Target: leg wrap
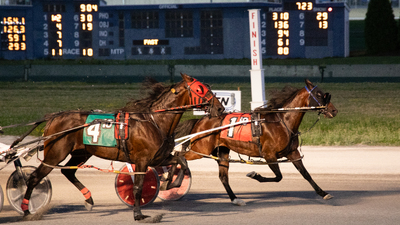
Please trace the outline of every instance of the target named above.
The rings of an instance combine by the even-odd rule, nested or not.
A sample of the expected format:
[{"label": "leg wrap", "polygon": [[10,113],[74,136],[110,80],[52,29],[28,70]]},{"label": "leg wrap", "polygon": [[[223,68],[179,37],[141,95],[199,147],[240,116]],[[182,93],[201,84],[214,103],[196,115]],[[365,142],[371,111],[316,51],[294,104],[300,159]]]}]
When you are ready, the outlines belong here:
[{"label": "leg wrap", "polygon": [[91,197],[91,193],[85,186],[82,190],[81,188],[81,192],[85,198],[86,199],[92,198]]},{"label": "leg wrap", "polygon": [[29,210],[29,200],[25,199],[23,199],[21,206],[22,211],[26,211]]}]

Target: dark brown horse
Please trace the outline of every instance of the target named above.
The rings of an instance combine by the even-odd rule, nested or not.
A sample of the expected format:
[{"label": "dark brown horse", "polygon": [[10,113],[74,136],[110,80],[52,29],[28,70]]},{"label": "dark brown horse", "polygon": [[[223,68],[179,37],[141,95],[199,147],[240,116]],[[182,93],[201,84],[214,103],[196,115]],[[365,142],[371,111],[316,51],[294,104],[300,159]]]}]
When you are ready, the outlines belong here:
[{"label": "dark brown horse", "polygon": [[[84,145],[83,140],[83,129],[74,129],[84,125],[89,112],[71,111],[50,115],[46,118],[47,122],[43,136],[52,137],[44,142],[44,158],[42,163],[32,174],[27,183],[27,189],[21,207],[24,212],[25,216],[30,214],[28,206],[33,188],[61,162],[69,155],[72,156],[65,166],[76,166],[85,162],[93,155],[106,159],[134,163],[136,167],[133,192],[135,200],[133,211],[135,220],[141,220],[147,217],[141,213],[140,202],[145,171],[150,166],[156,166],[162,164],[167,164],[174,146],[174,131],[184,111],[184,106],[196,104],[207,107],[212,116],[219,116],[225,109],[216,98],[208,87],[186,74],[182,74],[183,81],[170,86],[165,86],[160,83],[150,82],[145,87],[150,90],[149,97],[139,100],[132,100],[123,108],[118,111],[130,113],[127,124],[129,137],[124,145],[120,139],[116,147],[105,147],[93,145]],[[90,210],[93,203],[90,191],[75,177],[76,169],[62,169],[62,173],[83,193]],[[176,110],[170,112],[163,109]]]},{"label": "dark brown horse", "polygon": [[[231,189],[228,181],[229,155],[230,150],[252,157],[260,157],[264,158],[275,175],[275,177],[269,178],[263,177],[259,174],[252,172],[246,175],[261,182],[278,182],[283,178],[279,168],[278,160],[284,157],[291,161],[304,178],[310,183],[317,193],[325,199],[333,197],[321,189],[313,180],[305,168],[302,162],[300,153],[298,149],[299,143],[298,137],[299,133],[298,129],[306,111],[298,111],[286,110],[286,112],[277,112],[273,109],[281,108],[310,107],[318,107],[323,114],[328,118],[334,118],[338,112],[330,101],[330,94],[322,92],[319,88],[313,85],[310,81],[306,80],[306,86],[300,90],[287,85],[282,91],[276,91],[272,93],[272,97],[268,102],[267,108],[260,108],[255,110],[250,114],[225,114],[219,117],[203,117],[199,119],[184,121],[178,125],[176,138],[195,133],[215,128],[225,124],[223,121],[229,119],[227,123],[238,122],[241,117],[248,121],[252,120],[252,124],[240,125],[199,135],[191,139],[189,150],[185,155],[186,160],[192,160],[202,158],[201,154],[217,156],[217,160],[219,167],[219,177],[227,192],[233,204],[240,205],[245,205],[244,201],[238,199]],[[234,136],[239,136],[239,139]]]}]

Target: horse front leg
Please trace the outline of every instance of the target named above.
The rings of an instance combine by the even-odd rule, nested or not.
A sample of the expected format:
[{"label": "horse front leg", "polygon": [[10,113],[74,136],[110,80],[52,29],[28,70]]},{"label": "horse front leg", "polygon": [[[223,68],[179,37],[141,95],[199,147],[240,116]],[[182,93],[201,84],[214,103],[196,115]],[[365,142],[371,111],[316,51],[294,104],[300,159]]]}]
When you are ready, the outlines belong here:
[{"label": "horse front leg", "polygon": [[277,182],[281,181],[283,177],[282,175],[278,164],[268,164],[268,165],[275,175],[275,177],[273,178],[269,178],[263,177],[263,176],[259,174],[254,171],[251,172],[246,175],[246,176],[256,180],[260,182]]},{"label": "horse front leg", "polygon": [[231,200],[232,204],[240,206],[243,206],[247,204],[242,200],[238,198],[237,197],[232,190],[229,183],[229,178],[228,174],[229,168],[229,151],[231,151],[227,148],[219,147],[218,156],[221,159],[217,161],[219,168],[219,178]]},{"label": "horse front leg", "polygon": [[300,153],[297,150],[288,155],[288,159],[292,160],[293,161],[292,163],[305,179],[309,182],[316,192],[316,193],[322,197],[326,200],[333,198],[333,196],[322,190],[314,181],[311,176],[306,169],[301,159]]},{"label": "horse front leg", "polygon": [[141,164],[136,164],[135,167],[135,172],[140,172],[137,174],[135,174],[134,179],[133,193],[134,197],[134,205],[133,209],[134,219],[137,220],[142,220],[148,217],[150,216],[143,215],[140,208],[140,204],[142,197],[142,193],[144,180],[145,174],[139,174],[142,172],[146,173],[147,169],[147,166],[139,165]]}]

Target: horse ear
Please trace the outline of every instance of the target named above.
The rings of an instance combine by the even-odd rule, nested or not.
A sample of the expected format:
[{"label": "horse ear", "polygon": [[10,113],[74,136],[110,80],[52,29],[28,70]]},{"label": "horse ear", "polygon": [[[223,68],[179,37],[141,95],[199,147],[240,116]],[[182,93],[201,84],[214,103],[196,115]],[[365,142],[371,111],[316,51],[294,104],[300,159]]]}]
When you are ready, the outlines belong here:
[{"label": "horse ear", "polygon": [[310,90],[314,87],[314,86],[310,80],[306,79],[305,78],[305,83]]},{"label": "horse ear", "polygon": [[181,73],[181,75],[182,79],[186,81],[186,82],[190,82],[194,79],[193,78],[189,76],[185,73]]}]

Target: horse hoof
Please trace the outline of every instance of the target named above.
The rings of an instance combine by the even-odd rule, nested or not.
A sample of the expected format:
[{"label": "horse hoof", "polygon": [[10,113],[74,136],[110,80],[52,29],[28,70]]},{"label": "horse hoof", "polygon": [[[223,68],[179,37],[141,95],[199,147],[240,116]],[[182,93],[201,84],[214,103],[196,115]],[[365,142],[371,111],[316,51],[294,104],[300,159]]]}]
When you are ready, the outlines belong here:
[{"label": "horse hoof", "polygon": [[251,172],[246,175],[247,177],[254,178],[254,177],[257,173],[254,171]]},{"label": "horse hoof", "polygon": [[157,223],[161,222],[162,219],[165,214],[161,214],[154,216],[150,217],[146,216],[146,218],[138,221],[138,222],[143,223]]},{"label": "horse hoof", "polygon": [[24,213],[24,217],[29,216],[27,215],[31,215],[29,210],[25,210]]},{"label": "horse hoof", "polygon": [[242,200],[237,198],[233,200],[232,203],[233,204],[239,206],[244,206],[247,204]]},{"label": "horse hoof", "polygon": [[333,196],[329,194],[325,195],[323,198],[324,200],[328,200],[333,198]]},{"label": "horse hoof", "polygon": [[94,204],[91,204],[85,201],[84,204],[85,208],[89,211],[92,211],[93,205]]},{"label": "horse hoof", "polygon": [[35,219],[34,218],[34,214],[25,214],[27,215],[23,214],[25,215],[18,221],[34,221]]},{"label": "horse hoof", "polygon": [[138,215],[134,216],[134,220],[137,221],[142,221],[147,218],[151,216],[149,216],[140,214],[141,215]]}]

